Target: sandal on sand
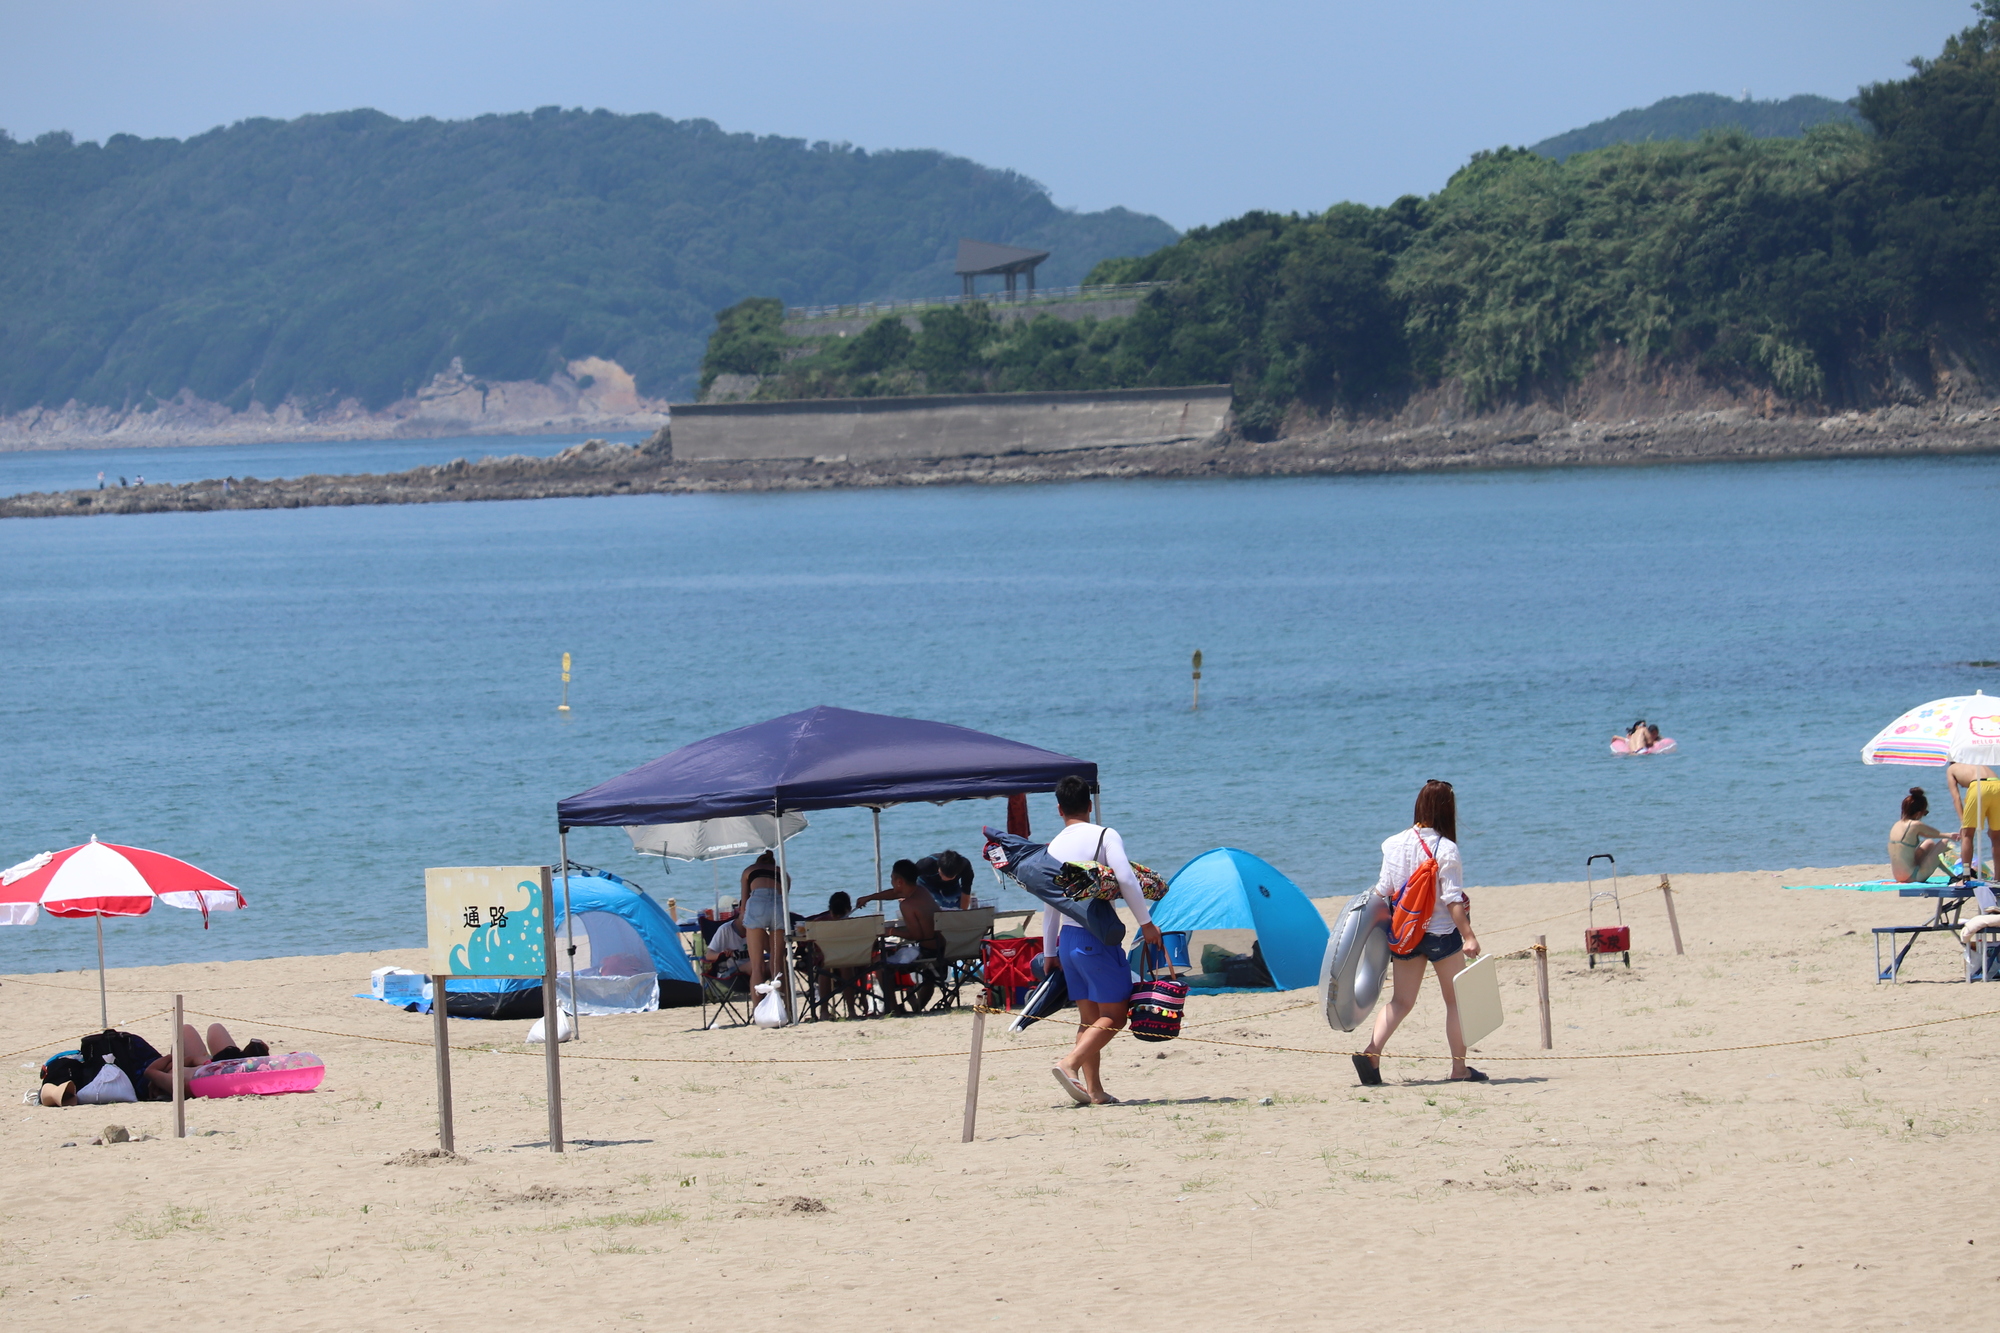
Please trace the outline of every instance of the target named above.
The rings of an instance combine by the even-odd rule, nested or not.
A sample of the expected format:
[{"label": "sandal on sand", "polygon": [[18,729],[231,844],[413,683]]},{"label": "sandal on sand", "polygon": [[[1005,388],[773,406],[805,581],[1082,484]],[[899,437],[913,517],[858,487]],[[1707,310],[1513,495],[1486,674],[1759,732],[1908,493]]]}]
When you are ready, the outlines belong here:
[{"label": "sandal on sand", "polygon": [[1378,1061],[1370,1058],[1368,1054],[1356,1051],[1351,1057],[1361,1084],[1365,1086],[1378,1086],[1383,1084]]},{"label": "sandal on sand", "polygon": [[1078,1105],[1091,1105],[1091,1097],[1086,1087],[1069,1072],[1056,1064],[1052,1069],[1052,1073],[1056,1080]]},{"label": "sandal on sand", "polygon": [[1108,1093],[1106,1093],[1101,1096],[1093,1096],[1092,1103],[1098,1105],[1115,1105],[1122,1104],[1121,1100]]},{"label": "sandal on sand", "polygon": [[1490,1076],[1484,1072],[1468,1066],[1466,1075],[1462,1078],[1448,1078],[1448,1081],[1481,1082],[1490,1082]]}]

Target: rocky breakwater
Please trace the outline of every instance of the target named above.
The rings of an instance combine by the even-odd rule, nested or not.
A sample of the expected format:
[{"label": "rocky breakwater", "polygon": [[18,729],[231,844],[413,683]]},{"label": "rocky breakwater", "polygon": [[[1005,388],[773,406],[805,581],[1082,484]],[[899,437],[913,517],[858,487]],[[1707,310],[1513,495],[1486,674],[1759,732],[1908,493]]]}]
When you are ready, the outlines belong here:
[{"label": "rocky breakwater", "polygon": [[183,484],[0,497],[0,517],[45,517],[618,495],[1023,483],[1091,479],[1350,474],[1984,453],[2000,453],[2000,407],[1952,408],[1933,405],[1826,416],[1773,416],[1742,408],[1678,412],[1618,421],[1574,419],[1548,408],[1527,408],[1468,418],[1440,412],[1423,421],[1341,423],[1260,443],[1228,430],[1206,439],[1166,444],[978,457],[849,460],[842,455],[786,460],[676,462],[667,429],[637,447],[590,441],[545,459],[517,455],[451,463],[388,475],[311,476],[281,480],[230,478]]}]

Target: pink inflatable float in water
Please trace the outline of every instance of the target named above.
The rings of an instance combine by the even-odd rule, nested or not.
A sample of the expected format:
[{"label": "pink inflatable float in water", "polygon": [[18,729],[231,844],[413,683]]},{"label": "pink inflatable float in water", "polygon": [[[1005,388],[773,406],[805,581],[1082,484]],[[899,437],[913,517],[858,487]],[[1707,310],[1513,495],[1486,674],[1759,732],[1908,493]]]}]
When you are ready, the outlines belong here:
[{"label": "pink inflatable float in water", "polygon": [[1639,750],[1633,750],[1625,737],[1621,736],[1611,739],[1610,748],[1612,753],[1619,756],[1640,755],[1657,755],[1671,753],[1676,749],[1676,741],[1672,738],[1663,738]]},{"label": "pink inflatable float in water", "polygon": [[215,1098],[311,1091],[324,1079],[325,1069],[319,1057],[309,1052],[295,1052],[284,1055],[251,1057],[209,1063],[191,1071],[188,1082],[188,1093],[194,1097]]}]

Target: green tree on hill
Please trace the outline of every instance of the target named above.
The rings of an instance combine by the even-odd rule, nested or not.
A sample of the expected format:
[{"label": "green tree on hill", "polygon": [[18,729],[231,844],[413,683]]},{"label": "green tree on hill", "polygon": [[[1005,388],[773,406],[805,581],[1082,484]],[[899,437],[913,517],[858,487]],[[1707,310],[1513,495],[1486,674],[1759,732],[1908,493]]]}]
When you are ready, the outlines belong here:
[{"label": "green tree on hill", "polygon": [[[1617,144],[1556,159],[1513,147],[1478,154],[1435,195],[1377,209],[1345,204],[1311,216],[1251,212],[1143,256],[1103,261],[1090,282],[1164,282],[1130,318],[1071,325],[1049,318],[1002,324],[961,312],[929,313],[900,373],[914,388],[1088,388],[1232,382],[1243,428],[1267,435],[1299,408],[1318,414],[1393,410],[1412,391],[1456,379],[1472,407],[1559,396],[1609,356],[1638,371],[1669,368],[1806,404],[1869,404],[1931,393],[1933,346],[1985,347],[1971,359],[2000,363],[2000,0],[1984,0],[1977,21],[1904,79],[1864,89],[1856,102],[1868,127],[1825,123],[1794,139],[1720,130],[1694,139]],[[828,352],[806,348],[759,389],[767,397],[855,392]],[[871,371],[870,393],[895,377],[896,366]]]}]

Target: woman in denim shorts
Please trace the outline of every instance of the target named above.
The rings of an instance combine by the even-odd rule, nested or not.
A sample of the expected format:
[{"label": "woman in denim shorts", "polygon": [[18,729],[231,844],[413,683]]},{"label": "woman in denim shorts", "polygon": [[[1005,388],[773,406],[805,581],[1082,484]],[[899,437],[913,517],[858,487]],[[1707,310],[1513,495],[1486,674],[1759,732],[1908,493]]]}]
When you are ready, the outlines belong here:
[{"label": "woman in denim shorts", "polygon": [[745,938],[748,957],[751,992],[769,976],[782,976],[784,927],[782,902],[778,886],[778,870],[774,854],[767,850],[745,869],[741,877],[742,903],[739,924]]},{"label": "woman in denim shorts", "polygon": [[1391,902],[1429,857],[1438,861],[1436,906],[1419,943],[1409,954],[1392,954],[1392,992],[1390,1002],[1378,1016],[1371,1043],[1352,1058],[1361,1083],[1372,1086],[1382,1082],[1378,1061],[1387,1041],[1415,1005],[1427,963],[1435,969],[1446,1010],[1446,1038],[1452,1057],[1451,1081],[1485,1082],[1489,1076],[1467,1064],[1453,980],[1481,950],[1469,920],[1469,903],[1462,886],[1462,868],[1456,839],[1455,796],[1449,783],[1431,779],[1421,790],[1415,804],[1413,827],[1384,841],[1382,869],[1373,892]]}]

